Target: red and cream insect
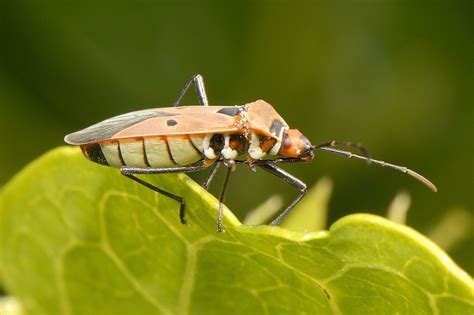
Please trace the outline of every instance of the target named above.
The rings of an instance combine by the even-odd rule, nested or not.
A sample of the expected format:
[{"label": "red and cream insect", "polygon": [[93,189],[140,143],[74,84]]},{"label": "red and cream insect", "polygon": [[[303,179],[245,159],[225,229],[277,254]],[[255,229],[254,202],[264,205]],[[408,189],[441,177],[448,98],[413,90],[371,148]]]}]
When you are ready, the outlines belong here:
[{"label": "red and cream insect", "polygon": [[[122,174],[153,190],[180,202],[180,222],[185,223],[185,203],[183,198],[152,185],[135,176],[135,174],[156,174],[200,171],[209,167],[214,166],[203,185],[206,190],[221,164],[228,168],[220,198],[220,203],[217,217],[218,231],[222,232],[222,204],[225,188],[231,171],[236,164],[247,164],[253,169],[259,167],[279,177],[299,190],[300,194],[270,225],[278,225],[303,197],[306,192],[306,184],[277,166],[281,163],[304,162],[313,160],[315,149],[329,151],[346,156],[360,159],[399,170],[416,178],[436,192],[436,187],[426,178],[407,168],[372,159],[368,155],[367,150],[360,145],[349,142],[332,141],[313,146],[305,136],[297,129],[290,129],[288,125],[269,103],[260,100],[243,105],[231,106],[209,106],[203,80],[200,75],[195,75],[186,85],[173,107],[140,110],[108,119],[84,129],[66,136],[64,141],[72,145],[79,145],[87,158],[100,164],[120,168]],[[179,106],[180,101],[194,82],[201,106]],[[362,150],[365,156],[356,155],[350,152],[335,149],[336,146],[356,147]]]}]

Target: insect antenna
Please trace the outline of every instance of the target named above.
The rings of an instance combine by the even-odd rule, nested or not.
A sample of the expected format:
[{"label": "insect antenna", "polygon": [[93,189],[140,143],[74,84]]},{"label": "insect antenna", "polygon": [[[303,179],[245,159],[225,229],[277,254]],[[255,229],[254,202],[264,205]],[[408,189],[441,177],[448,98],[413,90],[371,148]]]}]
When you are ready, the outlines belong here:
[{"label": "insect antenna", "polygon": [[332,148],[327,146],[321,145],[317,145],[313,148],[334,153],[344,156],[348,158],[354,158],[362,160],[382,166],[391,168],[407,174],[413,177],[427,186],[433,191],[436,192],[438,188],[434,184],[423,176],[412,170],[406,167],[393,164],[379,160],[377,160],[367,157],[355,154],[351,152]]},{"label": "insect antenna", "polygon": [[319,149],[323,147],[333,147],[331,148],[340,147],[351,147],[356,148],[362,152],[363,156],[367,158],[367,162],[370,163],[371,161],[371,155],[369,151],[366,147],[359,143],[356,143],[348,141],[339,141],[333,140],[328,142],[327,142],[314,146],[315,149]]}]

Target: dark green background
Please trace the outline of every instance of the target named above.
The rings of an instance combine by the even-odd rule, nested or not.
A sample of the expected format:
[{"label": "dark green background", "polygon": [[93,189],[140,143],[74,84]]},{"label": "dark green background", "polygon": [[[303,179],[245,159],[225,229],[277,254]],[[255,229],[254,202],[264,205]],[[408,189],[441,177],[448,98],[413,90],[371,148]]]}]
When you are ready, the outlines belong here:
[{"label": "dark green background", "polygon": [[[409,177],[396,172],[320,152],[312,164],[288,166],[288,170],[309,184],[326,174],[334,180],[335,188],[330,207],[330,222],[348,213],[367,212],[383,215],[395,194],[404,189],[413,197],[407,223],[425,233],[429,232],[449,209],[458,206],[473,209],[473,30],[471,1],[374,2],[337,1],[333,2],[279,1],[270,2],[202,1],[177,2],[169,1],[91,1],[77,2],[3,1],[0,7],[0,129],[1,134],[0,183],[4,183],[30,161],[51,148],[62,145],[64,135],[111,116],[138,109],[171,105],[190,76],[199,72],[205,77],[210,103],[218,105],[242,104],[261,98],[273,104],[290,125],[299,129],[315,144],[334,139],[360,141],[369,147],[375,157],[411,167],[430,178],[440,189],[436,194]],[[294,191],[266,173],[254,173],[244,168],[234,173],[228,192],[228,204],[239,217],[274,193],[284,194],[287,199],[296,196]],[[474,267],[469,251],[472,242],[465,240],[449,252],[460,265],[472,274]],[[192,95],[186,98],[187,103],[197,103]]]}]

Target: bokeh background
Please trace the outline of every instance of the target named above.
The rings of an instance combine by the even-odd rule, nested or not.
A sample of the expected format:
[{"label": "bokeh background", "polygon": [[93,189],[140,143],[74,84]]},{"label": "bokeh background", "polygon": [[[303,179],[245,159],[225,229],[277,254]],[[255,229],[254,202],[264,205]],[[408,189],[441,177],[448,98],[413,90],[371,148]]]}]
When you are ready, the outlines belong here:
[{"label": "bokeh background", "polygon": [[[5,183],[26,164],[48,150],[63,144],[64,135],[114,115],[140,109],[171,105],[192,74],[201,73],[204,77],[210,102],[217,105],[243,104],[260,98],[272,103],[291,126],[298,128],[315,144],[334,139],[360,141],[370,149],[374,157],[411,167],[425,175],[438,185],[439,193],[433,193],[411,178],[397,172],[321,152],[311,164],[284,166],[287,170],[311,185],[324,174],[334,180],[334,190],[330,205],[329,222],[353,212],[367,212],[384,215],[395,194],[405,190],[413,197],[408,217],[409,225],[428,235],[456,209],[464,214],[463,221],[471,221],[471,230],[448,249],[449,254],[469,273],[474,274],[472,224],[474,164],[473,155],[473,1],[392,2],[374,1],[272,1],[188,1],[184,2],[164,1],[1,1],[0,8],[0,185]],[[227,204],[240,217],[274,193],[281,193],[289,201],[297,193],[268,174],[243,168],[233,173],[227,196]],[[198,103],[192,92],[186,99],[186,104]],[[452,226],[455,231],[460,222],[455,220]]]}]

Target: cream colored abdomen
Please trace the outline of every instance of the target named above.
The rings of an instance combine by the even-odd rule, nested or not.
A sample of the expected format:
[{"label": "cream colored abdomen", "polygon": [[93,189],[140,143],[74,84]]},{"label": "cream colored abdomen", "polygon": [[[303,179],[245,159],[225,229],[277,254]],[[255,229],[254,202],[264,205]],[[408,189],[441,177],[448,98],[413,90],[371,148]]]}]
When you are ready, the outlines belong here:
[{"label": "cream colored abdomen", "polygon": [[179,137],[169,137],[167,138],[170,154],[175,163],[181,166],[188,165],[193,163],[202,159],[201,153],[195,148],[193,144],[189,138]]},{"label": "cream colored abdomen", "polygon": [[168,146],[166,139],[154,138],[146,138],[144,140],[145,144],[145,148],[146,154],[151,168],[155,168],[172,167],[176,165],[170,157]]},{"label": "cream colored abdomen", "polygon": [[123,166],[119,150],[119,143],[117,142],[103,142],[105,143],[100,143],[101,150],[109,165],[113,167],[119,168]]},{"label": "cream colored abdomen", "polygon": [[122,158],[125,165],[128,166],[140,168],[144,168],[148,167],[147,162],[147,157],[145,154],[145,150],[143,141],[125,141],[120,143],[119,141]]},{"label": "cream colored abdomen", "polygon": [[125,166],[141,168],[163,168],[190,165],[202,159],[202,136],[197,135],[190,137],[177,136],[173,137],[148,138],[133,140],[125,140],[100,143],[101,150],[109,165],[118,168]]}]

